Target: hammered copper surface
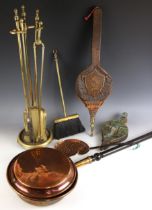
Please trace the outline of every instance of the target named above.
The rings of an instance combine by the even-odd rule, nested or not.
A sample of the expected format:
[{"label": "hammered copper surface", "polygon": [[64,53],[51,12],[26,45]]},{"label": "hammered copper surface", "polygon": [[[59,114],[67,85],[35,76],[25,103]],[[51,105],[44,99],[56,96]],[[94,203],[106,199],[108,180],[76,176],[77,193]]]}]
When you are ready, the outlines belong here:
[{"label": "hammered copper surface", "polygon": [[76,180],[77,178],[77,171],[75,166],[72,161],[63,154],[55,149],[47,148],[37,148],[30,150],[26,151],[20,154],[13,159],[8,167],[7,176],[8,176],[8,180],[10,184],[20,195],[33,199],[40,199],[53,198],[59,196],[63,193],[69,190]]}]

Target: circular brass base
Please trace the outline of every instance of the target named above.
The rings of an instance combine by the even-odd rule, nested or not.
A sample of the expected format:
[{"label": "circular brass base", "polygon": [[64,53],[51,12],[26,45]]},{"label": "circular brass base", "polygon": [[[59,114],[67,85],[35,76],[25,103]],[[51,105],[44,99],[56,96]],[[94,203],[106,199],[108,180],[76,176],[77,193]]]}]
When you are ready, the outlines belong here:
[{"label": "circular brass base", "polygon": [[30,142],[29,140],[25,140],[24,136],[25,138],[24,132],[25,134],[25,130],[23,129],[19,134],[17,140],[18,143],[25,149],[31,149],[37,147],[44,147],[48,145],[52,140],[52,132],[51,134],[49,130],[46,130],[47,136],[48,137],[44,140],[43,138],[41,141],[37,142]]}]

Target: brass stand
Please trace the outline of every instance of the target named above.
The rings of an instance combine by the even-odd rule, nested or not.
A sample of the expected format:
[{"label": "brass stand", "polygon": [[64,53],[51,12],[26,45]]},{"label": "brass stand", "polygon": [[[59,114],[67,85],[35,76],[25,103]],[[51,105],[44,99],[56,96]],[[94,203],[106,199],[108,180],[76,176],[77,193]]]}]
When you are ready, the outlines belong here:
[{"label": "brass stand", "polygon": [[52,138],[52,133],[49,132],[49,130],[46,130],[46,139],[40,139],[40,141],[32,143],[30,140],[30,138],[26,133],[24,128],[19,134],[17,140],[17,141],[23,148],[27,149],[31,149],[37,147],[44,147],[46,146],[51,142]]},{"label": "brass stand", "polygon": [[[23,90],[25,103],[24,120],[24,129],[20,133],[17,140],[20,145],[27,149],[35,147],[45,146],[50,143],[52,139],[52,135],[46,128],[46,111],[42,107],[42,89],[44,69],[44,58],[45,48],[44,44],[41,39],[41,33],[43,29],[43,23],[39,17],[39,10],[36,10],[35,22],[35,26],[28,26],[26,22],[26,15],[25,8],[23,5],[21,8],[21,17],[19,16],[17,8],[14,11],[15,15],[14,18],[16,26],[16,29],[12,30],[10,33],[17,36],[18,45],[19,51],[19,55],[21,70],[21,74],[23,86]],[[27,37],[29,29],[35,29],[35,40],[33,43],[34,65],[34,72],[32,73],[30,69],[28,54],[28,50]],[[37,59],[38,49],[41,53],[41,60],[40,58],[41,64],[39,69],[38,67],[38,63]],[[33,80],[32,78],[33,75]]]}]

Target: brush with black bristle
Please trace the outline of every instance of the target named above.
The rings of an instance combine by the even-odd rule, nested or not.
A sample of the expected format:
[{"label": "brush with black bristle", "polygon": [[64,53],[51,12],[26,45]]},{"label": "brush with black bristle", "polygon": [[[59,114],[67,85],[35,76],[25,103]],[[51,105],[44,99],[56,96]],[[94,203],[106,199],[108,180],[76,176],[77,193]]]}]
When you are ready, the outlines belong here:
[{"label": "brush with black bristle", "polygon": [[57,119],[54,121],[53,130],[53,135],[55,139],[58,139],[73,135],[78,133],[86,131],[80,120],[78,114],[68,115],[67,116],[66,110],[63,93],[62,86],[59,69],[58,59],[57,50],[55,50],[57,49],[53,50],[53,55],[56,67],[60,92],[62,104],[64,115],[64,117],[62,118]]}]

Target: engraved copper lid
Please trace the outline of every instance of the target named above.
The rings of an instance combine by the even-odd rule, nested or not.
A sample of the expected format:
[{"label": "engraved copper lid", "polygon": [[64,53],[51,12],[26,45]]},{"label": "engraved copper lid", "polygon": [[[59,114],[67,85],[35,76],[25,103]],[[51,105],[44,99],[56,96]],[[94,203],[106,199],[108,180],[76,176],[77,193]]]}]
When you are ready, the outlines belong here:
[{"label": "engraved copper lid", "polygon": [[11,186],[22,196],[27,197],[33,199],[48,199],[55,198],[68,192],[76,182],[77,178],[77,170],[75,166],[71,160],[59,151],[49,148],[36,148],[34,149],[25,151],[16,156],[11,162],[8,167],[7,174],[8,180]]}]

